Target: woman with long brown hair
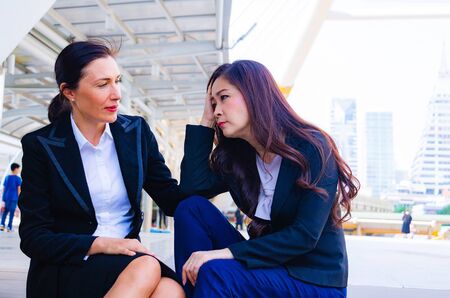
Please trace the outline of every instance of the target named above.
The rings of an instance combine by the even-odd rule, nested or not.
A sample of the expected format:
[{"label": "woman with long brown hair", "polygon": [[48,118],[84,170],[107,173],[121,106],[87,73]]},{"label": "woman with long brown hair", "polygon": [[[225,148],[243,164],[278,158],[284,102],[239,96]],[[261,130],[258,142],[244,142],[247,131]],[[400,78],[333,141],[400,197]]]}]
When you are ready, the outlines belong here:
[{"label": "woman with long brown hair", "polygon": [[[279,90],[270,72],[259,62],[244,60],[220,66],[212,75],[208,83],[204,112],[200,125],[188,125],[186,130],[185,153],[181,168],[181,186],[185,192],[198,194],[208,198],[224,192],[229,191],[236,205],[252,220],[248,228],[250,239],[246,240],[234,229],[214,206],[202,197],[192,197],[180,203],[175,212],[175,260],[177,272],[182,279],[188,297],[345,297],[348,272],[347,258],[344,235],[341,225],[350,215],[350,203],[358,192],[359,184],[348,166],[339,154],[334,142],[324,131],[299,117],[290,106]],[[217,146],[212,150],[215,132],[218,140]]]}]

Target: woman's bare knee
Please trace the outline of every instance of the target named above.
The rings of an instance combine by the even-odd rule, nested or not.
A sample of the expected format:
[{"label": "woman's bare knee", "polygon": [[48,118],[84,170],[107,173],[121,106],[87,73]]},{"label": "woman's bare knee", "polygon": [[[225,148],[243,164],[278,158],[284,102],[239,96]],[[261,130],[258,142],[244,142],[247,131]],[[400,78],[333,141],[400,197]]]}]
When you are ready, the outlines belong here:
[{"label": "woman's bare knee", "polygon": [[129,263],[119,276],[113,286],[105,297],[147,297],[151,295],[159,283],[161,278],[161,271],[159,262],[154,258],[150,256],[142,256]]},{"label": "woman's bare knee", "polygon": [[154,298],[162,298],[167,297],[180,298],[184,298],[185,294],[183,289],[177,282],[172,279],[166,277],[162,277],[158,285],[151,296],[149,297]]},{"label": "woman's bare knee", "polygon": [[159,262],[153,257],[149,256],[142,256],[132,261],[126,268],[130,267],[130,271],[132,272],[130,277],[134,280],[134,282],[142,284],[144,286],[148,284],[150,287],[151,285],[155,286],[154,283],[158,284],[160,280],[161,276],[161,270]]}]

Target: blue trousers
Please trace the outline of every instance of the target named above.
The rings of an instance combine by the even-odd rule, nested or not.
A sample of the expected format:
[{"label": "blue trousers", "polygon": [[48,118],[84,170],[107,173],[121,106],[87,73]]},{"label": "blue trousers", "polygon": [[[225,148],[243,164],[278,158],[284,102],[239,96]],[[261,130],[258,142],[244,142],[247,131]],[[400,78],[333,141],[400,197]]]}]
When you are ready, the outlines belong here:
[{"label": "blue trousers", "polygon": [[[206,263],[200,268],[195,288],[188,281],[184,288],[187,298],[241,297],[294,298],[346,298],[346,288],[321,287],[303,282],[290,276],[283,266],[271,268],[249,269],[237,260],[228,259],[226,260],[212,260]],[[193,196],[181,202],[175,212],[175,262],[176,272],[181,281],[182,267],[191,254],[196,251],[202,251],[226,248],[231,244],[241,241],[246,241],[242,236],[228,221],[217,208],[205,198],[198,196]]]},{"label": "blue trousers", "polygon": [[8,229],[11,230],[12,230],[12,224],[14,216],[14,213],[17,206],[17,201],[5,201],[5,210],[2,216],[1,225],[5,227],[5,223],[7,215],[9,214]]}]

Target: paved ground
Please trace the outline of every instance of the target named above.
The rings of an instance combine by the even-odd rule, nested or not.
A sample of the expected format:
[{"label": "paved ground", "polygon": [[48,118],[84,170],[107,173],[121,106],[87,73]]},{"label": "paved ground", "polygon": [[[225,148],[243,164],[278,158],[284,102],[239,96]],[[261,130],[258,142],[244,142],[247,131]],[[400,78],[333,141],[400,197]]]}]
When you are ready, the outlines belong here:
[{"label": "paved ground", "polygon": [[404,298],[417,298],[421,297],[434,298],[450,298],[450,241],[446,241],[419,239],[387,238],[380,237],[346,236],[349,259],[349,265],[350,269],[348,294],[348,298]]},{"label": "paved ground", "polygon": [[[450,298],[450,241],[434,241],[430,240],[348,236],[347,243],[350,261],[350,270],[348,294],[348,298],[417,298],[421,297],[434,298]],[[28,260],[18,249],[19,240],[16,233],[0,233],[0,298],[25,297],[25,283]],[[144,245],[151,248],[160,258],[173,267],[173,234],[153,234],[143,233],[142,237]]]}]

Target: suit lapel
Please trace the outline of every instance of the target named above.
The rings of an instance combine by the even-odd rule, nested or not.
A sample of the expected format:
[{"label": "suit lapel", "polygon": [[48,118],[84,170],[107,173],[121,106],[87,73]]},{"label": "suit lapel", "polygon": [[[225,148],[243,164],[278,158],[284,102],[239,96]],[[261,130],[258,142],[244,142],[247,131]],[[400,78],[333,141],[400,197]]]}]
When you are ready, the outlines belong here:
[{"label": "suit lapel", "polygon": [[46,151],[65,184],[70,191],[77,202],[90,218],[95,220],[95,213],[90,196],[79,148],[74,136],[72,129],[69,114],[56,122],[48,137],[38,136],[40,142]]},{"label": "suit lapel", "polygon": [[[292,187],[294,187],[296,179],[299,177],[300,172],[300,168],[287,159],[283,158],[281,164],[280,169],[275,188],[271,210],[271,219],[274,220],[279,214],[286,200],[289,198]],[[287,144],[295,148],[298,148],[298,144],[293,140],[287,136],[286,140]]]},{"label": "suit lapel", "polygon": [[111,131],[113,135],[117,154],[125,186],[126,187],[130,203],[135,210],[139,209],[141,190],[143,186],[143,164],[142,160],[141,121],[137,120],[133,121],[121,115],[118,115],[117,121],[110,125]]}]

